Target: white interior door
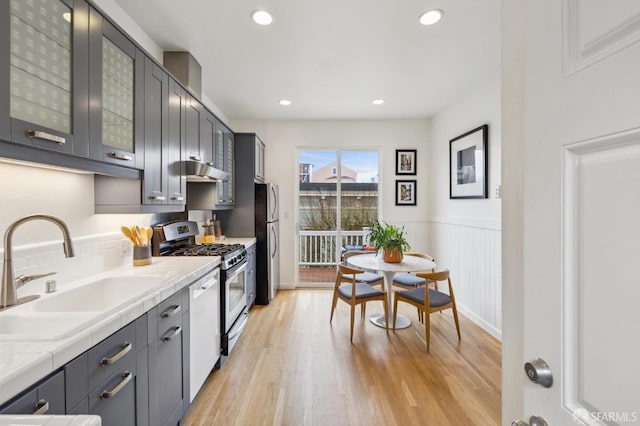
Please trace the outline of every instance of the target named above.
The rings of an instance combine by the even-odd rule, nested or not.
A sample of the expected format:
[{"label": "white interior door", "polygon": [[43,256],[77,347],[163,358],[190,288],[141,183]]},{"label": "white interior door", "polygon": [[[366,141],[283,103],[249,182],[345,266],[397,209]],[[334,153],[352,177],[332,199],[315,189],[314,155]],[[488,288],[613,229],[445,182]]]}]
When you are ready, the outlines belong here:
[{"label": "white interior door", "polygon": [[[505,308],[505,321],[521,325],[524,335],[518,343],[517,332],[505,334],[505,383],[515,387],[503,389],[505,425],[514,420],[508,404],[519,409],[519,418],[534,425],[530,416],[538,415],[552,425],[640,424],[640,289],[637,267],[640,256],[640,42],[640,2],[628,0],[537,0],[504,7],[503,23],[509,28],[509,19],[519,20],[522,30],[512,26],[511,41],[520,38],[520,50],[506,48],[503,66],[507,103],[521,98],[521,114],[514,118],[506,111],[503,117],[506,127],[519,128],[523,143],[520,159],[521,181],[510,183],[515,198],[521,189],[521,204],[502,215],[521,215],[520,252],[505,251],[503,263],[521,262],[521,282],[504,279],[505,286],[522,286],[522,293],[508,289],[506,303],[521,304],[521,309]],[[524,362],[540,357],[546,361],[554,378],[549,388],[524,379]],[[504,241],[513,243],[519,224],[505,227]],[[505,278],[517,278],[517,271],[506,269]],[[520,75],[520,90],[515,77],[506,74],[511,70]],[[504,156],[503,171],[514,160]],[[518,141],[503,140],[503,145]]]}]

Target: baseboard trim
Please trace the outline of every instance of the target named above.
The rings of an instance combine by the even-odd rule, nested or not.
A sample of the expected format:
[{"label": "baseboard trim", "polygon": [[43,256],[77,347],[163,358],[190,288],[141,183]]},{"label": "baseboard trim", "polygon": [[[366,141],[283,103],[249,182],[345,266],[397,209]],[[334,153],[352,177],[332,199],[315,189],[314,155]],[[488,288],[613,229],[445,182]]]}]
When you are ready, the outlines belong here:
[{"label": "baseboard trim", "polygon": [[457,305],[457,308],[460,314],[462,314],[484,330],[499,341],[502,342],[502,335],[501,331],[481,318],[479,316],[460,305]]}]

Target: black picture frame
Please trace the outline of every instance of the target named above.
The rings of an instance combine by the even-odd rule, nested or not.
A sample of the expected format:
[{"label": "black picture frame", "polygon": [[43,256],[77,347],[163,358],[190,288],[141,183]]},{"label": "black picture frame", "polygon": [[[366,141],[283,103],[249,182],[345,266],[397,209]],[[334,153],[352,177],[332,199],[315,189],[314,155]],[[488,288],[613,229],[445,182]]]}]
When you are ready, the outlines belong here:
[{"label": "black picture frame", "polygon": [[402,149],[400,150],[396,150],[396,175],[416,175],[417,165],[416,163],[417,159],[417,149]]},{"label": "black picture frame", "polygon": [[450,199],[463,199],[484,198],[488,197],[487,186],[488,188],[488,125],[485,124],[450,140],[450,166],[449,170],[450,190]]},{"label": "black picture frame", "polygon": [[396,191],[395,198],[396,196],[395,206],[416,206],[417,188],[417,180],[396,180]]}]

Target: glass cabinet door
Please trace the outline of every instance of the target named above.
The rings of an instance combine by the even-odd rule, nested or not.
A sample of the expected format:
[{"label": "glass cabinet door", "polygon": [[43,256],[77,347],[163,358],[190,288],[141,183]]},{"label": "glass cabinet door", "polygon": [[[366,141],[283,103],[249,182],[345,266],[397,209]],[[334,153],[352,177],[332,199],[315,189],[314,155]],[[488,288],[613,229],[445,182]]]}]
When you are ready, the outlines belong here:
[{"label": "glass cabinet door", "polygon": [[102,51],[103,70],[102,75],[102,113],[103,117],[102,134],[102,144],[128,152],[134,152],[134,60],[107,38],[103,36]]},{"label": "glass cabinet door", "polygon": [[8,41],[9,63],[8,78],[9,94],[9,115],[12,141],[52,150],[86,156],[88,152],[88,145],[74,149],[74,136],[84,136],[77,142],[86,141],[87,126],[86,111],[79,107],[87,104],[88,92],[87,63],[88,5],[84,2],[73,0],[11,0],[2,7],[8,7]]},{"label": "glass cabinet door", "polygon": [[144,55],[130,40],[96,11],[91,8],[90,23],[91,32],[90,37],[90,77],[91,85],[90,124],[91,158],[101,161],[141,169],[144,161],[142,153],[144,130],[143,118],[144,114]]}]

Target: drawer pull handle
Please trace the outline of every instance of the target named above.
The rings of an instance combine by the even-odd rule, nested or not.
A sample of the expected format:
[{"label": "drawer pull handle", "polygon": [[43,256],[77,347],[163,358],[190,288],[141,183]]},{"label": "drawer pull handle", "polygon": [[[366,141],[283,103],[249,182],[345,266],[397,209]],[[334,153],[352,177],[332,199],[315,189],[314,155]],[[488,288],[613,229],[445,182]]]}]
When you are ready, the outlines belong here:
[{"label": "drawer pull handle", "polygon": [[41,399],[36,403],[35,407],[35,411],[34,409],[33,415],[42,415],[48,412],[49,408],[49,402],[43,399]]},{"label": "drawer pull handle", "polygon": [[201,157],[197,155],[190,155],[190,159],[196,161],[201,161]]},{"label": "drawer pull handle", "polygon": [[130,156],[115,152],[110,152],[108,155],[112,158],[124,161],[133,161],[133,158]]},{"label": "drawer pull handle", "polygon": [[183,329],[179,326],[176,326],[173,332],[173,333],[170,334],[162,337],[162,341],[166,342],[171,340],[181,334],[182,330]]},{"label": "drawer pull handle", "polygon": [[115,397],[131,380],[133,377],[132,373],[128,371],[125,371],[122,376],[122,380],[110,391],[103,391],[100,396],[101,399],[107,399]]},{"label": "drawer pull handle", "polygon": [[181,305],[174,305],[169,309],[161,314],[161,317],[164,318],[169,318],[176,314],[176,313],[180,312],[181,308]]},{"label": "drawer pull handle", "polygon": [[44,132],[40,131],[32,130],[27,130],[26,133],[29,138],[35,138],[44,140],[56,143],[59,145],[63,145],[66,143],[66,139],[62,137]]},{"label": "drawer pull handle", "polygon": [[104,358],[100,361],[100,365],[102,366],[106,366],[111,365],[118,361],[120,359],[132,349],[132,344],[129,342],[124,342],[119,352],[114,355],[113,357],[109,358]]},{"label": "drawer pull handle", "polygon": [[148,197],[150,200],[161,201],[165,201],[166,199],[166,197],[162,195],[152,195]]}]

